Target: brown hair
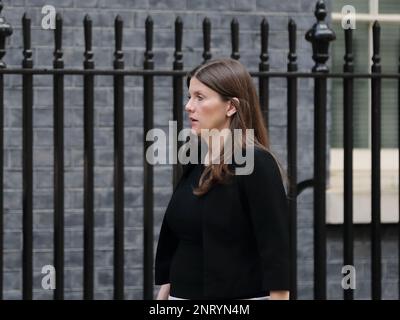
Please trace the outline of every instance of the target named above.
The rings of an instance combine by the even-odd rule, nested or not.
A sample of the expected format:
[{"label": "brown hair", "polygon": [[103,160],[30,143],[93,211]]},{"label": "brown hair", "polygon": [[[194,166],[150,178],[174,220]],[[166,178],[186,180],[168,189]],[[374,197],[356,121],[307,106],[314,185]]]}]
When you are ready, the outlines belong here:
[{"label": "brown hair", "polygon": [[[203,64],[199,65],[189,72],[187,76],[187,86],[189,89],[191,77],[195,77],[199,81],[205,85],[218,93],[223,101],[231,101],[234,105],[237,111],[232,115],[229,129],[233,135],[233,129],[241,129],[242,133],[241,147],[246,147],[246,129],[254,129],[254,145],[270,152],[277,162],[281,175],[287,184],[288,180],[282,166],[270,150],[269,136],[267,130],[262,114],[256,89],[250,74],[242,64],[237,60],[229,58],[219,58],[210,60]],[[206,166],[200,178],[198,187],[194,190],[194,194],[198,195],[202,195],[208,192],[212,186],[218,183],[225,184],[233,173],[229,168],[227,163],[220,162]],[[222,146],[221,155],[221,160],[223,157],[224,149]],[[238,98],[238,101],[234,97]]]}]

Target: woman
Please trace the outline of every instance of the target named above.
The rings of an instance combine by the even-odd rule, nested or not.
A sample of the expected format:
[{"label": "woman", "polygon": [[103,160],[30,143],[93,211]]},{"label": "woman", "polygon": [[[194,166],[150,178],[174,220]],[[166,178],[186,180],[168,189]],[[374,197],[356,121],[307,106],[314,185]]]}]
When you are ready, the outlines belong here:
[{"label": "woman", "polygon": [[[172,195],[162,222],[155,260],[155,284],[161,286],[156,300],[173,299],[289,299],[289,224],[286,191],[282,180],[288,181],[280,165],[269,149],[268,135],[261,112],[255,87],[250,74],[239,61],[227,58],[211,60],[195,68],[188,74],[187,83],[189,94],[185,109],[191,121],[191,130],[208,149],[202,163],[184,165],[184,172]],[[227,161],[226,152],[229,141],[226,134],[219,135],[222,143],[215,143],[208,131],[213,129],[218,132],[231,132],[239,128],[243,134],[241,139],[233,139],[233,150],[239,144],[241,151],[253,152],[253,170],[248,174],[236,175],[234,169],[239,167],[231,151],[231,162]],[[248,134],[246,129],[253,129],[253,135]]]}]

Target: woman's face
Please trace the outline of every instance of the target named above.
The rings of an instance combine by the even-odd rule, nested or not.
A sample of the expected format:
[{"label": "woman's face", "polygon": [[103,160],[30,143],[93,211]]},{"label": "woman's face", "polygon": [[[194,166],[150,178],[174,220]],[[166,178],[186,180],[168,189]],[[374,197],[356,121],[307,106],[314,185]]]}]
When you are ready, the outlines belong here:
[{"label": "woman's face", "polygon": [[221,96],[216,92],[202,83],[193,76],[190,81],[188,97],[189,99],[185,107],[185,109],[188,114],[190,120],[192,132],[198,135],[201,135],[201,129],[216,129],[221,130],[229,127],[229,122],[230,120],[228,114],[232,113],[229,101],[222,101]]}]

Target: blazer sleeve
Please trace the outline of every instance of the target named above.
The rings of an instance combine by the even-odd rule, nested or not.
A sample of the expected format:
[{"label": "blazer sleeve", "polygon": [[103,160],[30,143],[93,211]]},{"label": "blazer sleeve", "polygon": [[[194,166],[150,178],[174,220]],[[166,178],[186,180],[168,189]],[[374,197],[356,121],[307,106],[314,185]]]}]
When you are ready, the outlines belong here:
[{"label": "blazer sleeve", "polygon": [[245,194],[250,218],[262,262],[263,278],[263,287],[269,291],[274,290],[289,290],[289,256],[289,220],[287,196],[280,173],[278,165],[272,155],[268,151],[255,148],[254,152],[254,169],[251,174],[241,176],[244,182]]},{"label": "blazer sleeve", "polygon": [[162,221],[156,253],[155,262],[155,285],[160,285],[165,284],[170,282],[169,277],[169,273],[171,261],[176,249],[178,245],[179,240],[170,228],[166,220],[166,213],[165,213]]}]

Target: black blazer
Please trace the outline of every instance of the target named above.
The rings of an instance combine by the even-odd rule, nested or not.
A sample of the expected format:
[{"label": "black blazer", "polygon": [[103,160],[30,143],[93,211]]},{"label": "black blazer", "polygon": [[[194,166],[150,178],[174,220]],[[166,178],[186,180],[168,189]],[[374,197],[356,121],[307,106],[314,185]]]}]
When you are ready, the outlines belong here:
[{"label": "black blazer", "polygon": [[[203,212],[204,293],[207,299],[233,299],[237,297],[250,295],[263,291],[268,295],[270,290],[289,290],[289,224],[287,196],[277,163],[270,153],[256,146],[254,157],[254,171],[248,175],[235,175],[227,185],[220,184],[213,186],[205,196]],[[155,285],[169,284],[169,272],[170,264],[179,241],[166,222],[165,216],[169,208],[169,204],[161,225],[155,260]],[[184,172],[180,181],[182,181],[193,166],[189,164],[184,167]]]}]

